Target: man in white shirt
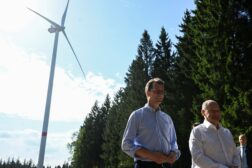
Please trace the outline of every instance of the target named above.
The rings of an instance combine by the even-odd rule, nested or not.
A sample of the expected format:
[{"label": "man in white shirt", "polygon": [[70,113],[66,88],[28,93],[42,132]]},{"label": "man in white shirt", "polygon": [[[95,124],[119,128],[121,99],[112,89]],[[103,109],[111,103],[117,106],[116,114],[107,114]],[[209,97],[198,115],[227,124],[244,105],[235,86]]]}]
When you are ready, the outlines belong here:
[{"label": "man in white shirt", "polygon": [[192,168],[240,168],[240,161],[239,154],[237,150],[231,133],[228,129],[221,126],[220,122],[221,118],[221,114],[219,106],[217,102],[213,100],[206,100],[202,105],[201,113],[204,117],[204,122],[201,124],[193,128],[191,132],[189,142],[189,146],[192,157]]}]

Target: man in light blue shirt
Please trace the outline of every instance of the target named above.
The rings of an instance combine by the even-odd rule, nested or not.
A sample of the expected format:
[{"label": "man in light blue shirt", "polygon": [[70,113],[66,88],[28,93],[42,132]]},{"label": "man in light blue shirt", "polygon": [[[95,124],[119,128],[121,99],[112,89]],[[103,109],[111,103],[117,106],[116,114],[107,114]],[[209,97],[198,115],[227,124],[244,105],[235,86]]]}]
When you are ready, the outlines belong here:
[{"label": "man in light blue shirt", "polygon": [[162,102],[164,98],[164,82],[159,78],[155,78],[146,83],[145,92],[147,99],[147,104],[143,107],[133,112],[130,116],[126,127],[124,133],[121,146],[122,150],[130,156],[134,158],[134,168],[170,168],[173,163],[180,157],[180,152],[178,148],[176,134],[172,119],[169,115],[161,111],[159,106]]}]

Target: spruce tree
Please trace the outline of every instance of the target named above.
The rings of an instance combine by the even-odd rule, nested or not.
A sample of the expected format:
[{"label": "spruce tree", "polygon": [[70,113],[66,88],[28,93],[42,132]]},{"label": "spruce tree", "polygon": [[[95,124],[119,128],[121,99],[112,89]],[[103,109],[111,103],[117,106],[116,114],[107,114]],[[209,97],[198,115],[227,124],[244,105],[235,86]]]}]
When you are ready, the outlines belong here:
[{"label": "spruce tree", "polygon": [[201,1],[199,0],[195,2],[197,7],[194,12],[193,23],[194,37],[193,42],[196,47],[195,50],[195,54],[198,59],[195,68],[192,73],[192,77],[200,90],[202,91],[201,97],[202,101],[209,98],[217,100],[221,106],[222,114],[222,124],[230,129],[236,136],[239,132],[244,131],[251,135],[251,127],[248,123],[248,120],[251,120],[251,73],[250,75],[251,67],[251,2],[247,1],[221,0],[214,1],[208,0]]},{"label": "spruce tree", "polygon": [[174,82],[174,56],[176,56],[172,52],[172,44],[167,32],[166,31],[164,27],[162,27],[160,33],[159,40],[157,41],[155,50],[153,66],[152,71],[152,76],[155,77],[159,77],[164,80],[165,84],[165,97],[161,107],[173,117],[171,118],[175,118],[176,114],[174,110],[175,97],[174,95],[176,91],[174,88],[175,87]]},{"label": "spruce tree", "polygon": [[177,36],[178,42],[175,46],[177,51],[174,63],[174,83],[175,87],[174,90],[176,91],[174,95],[175,100],[174,103],[176,115],[176,119],[175,126],[177,126],[176,130],[179,148],[182,154],[180,158],[176,164],[179,167],[190,167],[191,163],[191,158],[188,143],[185,143],[185,139],[188,140],[191,129],[192,124],[194,119],[192,106],[193,102],[197,97],[198,91],[192,79],[192,74],[191,74],[194,64],[195,56],[193,51],[195,47],[192,43],[192,31],[190,26],[191,22],[191,13],[187,10],[184,15],[183,21],[180,27],[181,36]]},{"label": "spruce tree", "polygon": [[97,157],[96,156],[96,152],[92,151],[95,149],[95,134],[95,120],[99,112],[98,102],[96,101],[91,111],[84,121],[83,126],[81,126],[76,140],[72,143],[73,152],[72,163],[73,168],[83,168],[95,166]]},{"label": "spruce tree", "polygon": [[119,120],[119,116],[122,111],[121,107],[123,95],[123,89],[120,89],[115,96],[108,114],[105,129],[103,133],[103,137],[104,141],[102,145],[102,156],[101,156],[104,161],[105,165],[106,168],[118,168],[119,166],[119,159],[118,157],[121,152],[121,137],[122,131],[119,131],[123,129]]}]

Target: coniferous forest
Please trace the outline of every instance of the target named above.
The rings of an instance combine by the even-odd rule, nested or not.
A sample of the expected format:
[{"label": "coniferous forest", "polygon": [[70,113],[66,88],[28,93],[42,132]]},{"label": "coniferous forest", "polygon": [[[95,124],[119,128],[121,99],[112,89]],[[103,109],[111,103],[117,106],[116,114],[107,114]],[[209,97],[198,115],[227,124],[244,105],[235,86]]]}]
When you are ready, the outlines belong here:
[{"label": "coniferous forest", "polygon": [[[252,39],[252,0],[195,0],[196,8],[192,11],[185,11],[180,28],[181,35],[177,37],[177,43],[173,44],[169,37],[169,33],[162,27],[157,41],[153,42],[147,30],[144,30],[136,52],[136,56],[129,67],[124,79],[125,83],[125,87],[120,89],[112,100],[108,94],[101,106],[96,101],[91,110],[81,126],[78,132],[74,134],[72,143],[68,144],[72,157],[71,164],[66,167],[81,168],[133,168],[133,159],[128,156],[121,151],[121,140],[128,118],[132,111],[141,107],[146,103],[146,99],[144,89],[146,82],[153,77],[161,77],[165,82],[165,98],[162,104],[161,109],[169,114],[172,118],[176,129],[178,144],[182,154],[178,161],[174,164],[174,168],[189,168],[191,165],[191,158],[188,145],[189,136],[193,122],[202,122],[203,119],[200,112],[202,102],[207,99],[214,99],[219,103],[222,113],[222,125],[230,129],[237,143],[239,133],[247,133],[248,145],[252,145]],[[4,162],[0,162],[0,168]]]}]

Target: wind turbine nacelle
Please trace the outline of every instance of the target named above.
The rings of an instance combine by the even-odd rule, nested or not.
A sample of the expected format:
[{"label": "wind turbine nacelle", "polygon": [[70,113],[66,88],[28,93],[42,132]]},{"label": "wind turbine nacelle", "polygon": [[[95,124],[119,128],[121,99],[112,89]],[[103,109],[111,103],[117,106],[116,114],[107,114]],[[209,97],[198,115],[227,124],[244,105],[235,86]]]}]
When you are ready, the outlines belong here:
[{"label": "wind turbine nacelle", "polygon": [[58,29],[54,27],[50,27],[49,29],[48,27],[48,31],[51,33],[55,33]]}]

